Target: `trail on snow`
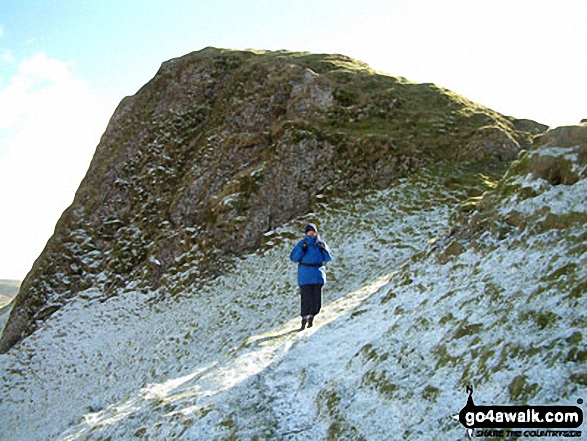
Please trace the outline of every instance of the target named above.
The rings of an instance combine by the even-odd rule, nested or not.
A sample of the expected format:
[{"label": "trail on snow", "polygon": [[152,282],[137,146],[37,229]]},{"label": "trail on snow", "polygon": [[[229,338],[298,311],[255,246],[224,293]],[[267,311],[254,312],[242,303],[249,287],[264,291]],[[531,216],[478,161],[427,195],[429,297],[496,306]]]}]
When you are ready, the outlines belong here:
[{"label": "trail on snow", "polygon": [[59,439],[74,440],[87,434],[92,428],[111,425],[134,414],[141,414],[145,412],[151,412],[171,404],[180,409],[179,413],[188,414],[197,409],[204,409],[214,401],[215,396],[231,389],[253,377],[273,364],[283,359],[292,346],[301,340],[311,339],[321,328],[327,326],[344,315],[349,314],[374,293],[387,284],[394,274],[389,274],[378,278],[360,289],[349,293],[326,306],[317,317],[315,324],[312,328],[301,331],[295,326],[300,323],[298,318],[293,319],[276,329],[249,337],[242,345],[227,352],[227,356],[222,360],[203,367],[197,368],[189,374],[159,383],[153,383],[138,391],[130,397],[99,412],[86,415],[83,422],[74,428],[65,432]]},{"label": "trail on snow", "polygon": [[[443,174],[428,171],[400,181],[390,189],[327,202],[316,207],[316,212],[267,234],[267,244],[261,251],[235,262],[233,268],[200,290],[188,289],[180,296],[157,301],[159,294],[133,291],[132,287],[103,303],[90,289],[81,299],[67,305],[51,317],[39,331],[24,341],[17,350],[0,357],[4,387],[0,391],[4,411],[0,418],[0,425],[11,427],[6,440],[29,438],[74,440],[108,438],[125,439],[149,426],[158,432],[152,436],[179,437],[183,430],[202,430],[198,437],[217,436],[206,428],[194,428],[195,420],[210,421],[206,427],[230,425],[220,399],[241,384],[260,381],[260,373],[279,365],[294,347],[301,347],[336,324],[345,315],[361,316],[360,305],[381,288],[405,261],[425,248],[428,241],[446,232],[449,215],[457,204],[469,195],[467,185],[447,186],[446,181],[456,174],[463,180],[463,170],[452,170]],[[291,238],[297,236],[304,223],[320,219],[319,227],[334,253],[334,261],[329,265],[322,311],[317,318],[314,327],[298,333],[299,319],[291,317],[299,308],[299,295],[295,280],[295,266],[287,258],[293,244]],[[288,371],[284,376],[296,385],[305,374]],[[295,431],[308,422],[286,423],[282,432]],[[273,387],[284,387],[276,383],[265,388],[269,396]]]}]

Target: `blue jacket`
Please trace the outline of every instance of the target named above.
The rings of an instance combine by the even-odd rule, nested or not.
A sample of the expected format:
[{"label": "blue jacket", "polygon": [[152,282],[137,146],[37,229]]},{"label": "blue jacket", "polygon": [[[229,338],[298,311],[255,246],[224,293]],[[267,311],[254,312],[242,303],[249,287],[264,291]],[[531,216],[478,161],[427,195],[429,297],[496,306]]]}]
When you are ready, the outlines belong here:
[{"label": "blue jacket", "polygon": [[[320,239],[307,235],[304,240],[300,241],[291,252],[290,257],[291,260],[298,263],[298,285],[317,284],[324,284],[326,280],[325,270],[323,265],[332,260],[328,246],[322,242],[324,248],[320,249],[318,245]],[[308,248],[305,254],[302,247],[305,240],[307,242]]]}]

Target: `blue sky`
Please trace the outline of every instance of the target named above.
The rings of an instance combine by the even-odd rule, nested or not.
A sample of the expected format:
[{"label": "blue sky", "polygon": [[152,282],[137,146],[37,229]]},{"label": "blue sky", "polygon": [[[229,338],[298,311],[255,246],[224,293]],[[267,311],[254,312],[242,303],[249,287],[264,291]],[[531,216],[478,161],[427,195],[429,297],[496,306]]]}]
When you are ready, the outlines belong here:
[{"label": "blue sky", "polygon": [[121,97],[133,94],[154,75],[162,62],[208,46],[242,49],[283,49],[325,53],[342,53],[366,62],[379,70],[415,81],[437,83],[502,113],[535,120],[553,126],[576,123],[587,116],[587,63],[585,59],[587,4],[584,0],[384,0],[246,0],[1,0],[0,5],[0,278],[23,278],[46,243],[61,213],[70,204],[108,121]]}]

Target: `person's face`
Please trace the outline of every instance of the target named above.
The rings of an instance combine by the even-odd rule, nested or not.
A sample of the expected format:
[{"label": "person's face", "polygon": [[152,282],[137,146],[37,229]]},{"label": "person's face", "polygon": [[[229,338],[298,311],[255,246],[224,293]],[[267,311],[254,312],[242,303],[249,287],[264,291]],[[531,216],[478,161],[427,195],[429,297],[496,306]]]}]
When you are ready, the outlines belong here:
[{"label": "person's face", "polygon": [[315,231],[309,230],[311,231],[308,231],[307,235],[311,236],[311,237],[315,238],[317,233]]}]

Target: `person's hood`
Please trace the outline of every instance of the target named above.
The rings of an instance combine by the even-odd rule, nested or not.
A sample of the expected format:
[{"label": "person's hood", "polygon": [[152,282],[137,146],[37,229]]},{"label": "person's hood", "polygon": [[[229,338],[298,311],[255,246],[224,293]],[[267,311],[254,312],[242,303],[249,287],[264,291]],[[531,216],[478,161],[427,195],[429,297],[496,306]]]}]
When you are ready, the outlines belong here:
[{"label": "person's hood", "polygon": [[313,223],[310,223],[306,225],[305,229],[305,233],[306,233],[312,229],[316,232],[317,236],[318,234],[318,230],[317,226]]}]

